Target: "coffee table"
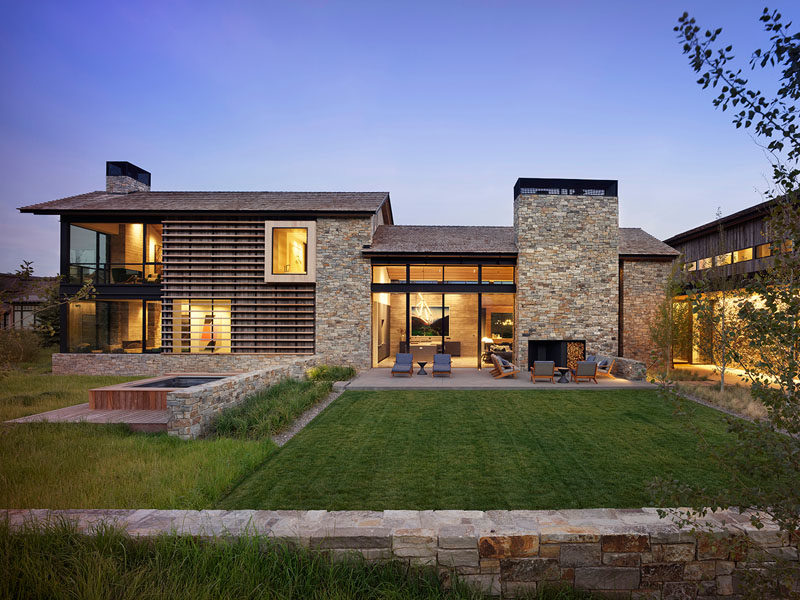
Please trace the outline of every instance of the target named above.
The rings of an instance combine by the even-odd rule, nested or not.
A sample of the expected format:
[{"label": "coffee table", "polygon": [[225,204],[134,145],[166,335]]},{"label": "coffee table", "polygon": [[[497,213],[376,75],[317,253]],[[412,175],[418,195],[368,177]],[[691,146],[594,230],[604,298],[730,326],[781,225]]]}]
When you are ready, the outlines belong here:
[{"label": "coffee table", "polygon": [[567,375],[569,372],[569,368],[565,367],[557,367],[556,370],[558,370],[560,374],[560,378],[557,381],[557,383],[569,383],[569,378],[568,380]]},{"label": "coffee table", "polygon": [[428,361],[417,361],[417,365],[418,364],[420,368],[417,374],[420,375],[427,375],[427,373],[424,368]]}]

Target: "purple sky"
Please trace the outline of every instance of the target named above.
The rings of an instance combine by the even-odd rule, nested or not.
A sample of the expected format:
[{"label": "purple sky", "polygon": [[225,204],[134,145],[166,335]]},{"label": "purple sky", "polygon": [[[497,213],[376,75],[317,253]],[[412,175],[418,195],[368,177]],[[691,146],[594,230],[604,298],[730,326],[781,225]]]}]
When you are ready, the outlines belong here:
[{"label": "purple sky", "polygon": [[[512,188],[518,176],[620,179],[620,225],[642,227],[661,239],[713,219],[718,206],[727,214],[759,202],[770,171],[763,154],[746,133],[733,129],[729,115],[713,110],[710,94],[698,87],[671,29],[686,5],[673,2],[223,2],[4,2],[0,29],[0,71],[5,92],[0,95],[0,271],[11,271],[24,259],[33,260],[39,275],[57,272],[58,218],[18,214],[15,207],[103,188],[105,160],[128,160],[152,172],[154,190],[279,190],[390,191],[397,224],[512,224]],[[743,59],[767,40],[757,21],[762,4],[729,0],[688,7],[702,25],[722,28]],[[791,1],[771,4],[792,18]]]}]

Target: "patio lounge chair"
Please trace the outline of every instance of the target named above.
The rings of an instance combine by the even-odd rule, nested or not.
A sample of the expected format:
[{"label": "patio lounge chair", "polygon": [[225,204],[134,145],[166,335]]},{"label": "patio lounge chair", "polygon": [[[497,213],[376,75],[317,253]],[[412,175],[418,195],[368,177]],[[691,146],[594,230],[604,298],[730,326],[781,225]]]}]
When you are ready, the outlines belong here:
[{"label": "patio lounge chair", "polygon": [[446,374],[448,377],[452,375],[451,360],[451,354],[435,354],[433,362],[432,373],[433,376],[441,376]]},{"label": "patio lounge chair", "polygon": [[492,353],[491,358],[495,367],[491,372],[494,378],[501,378],[510,376],[515,378],[520,371],[520,369],[508,361]]},{"label": "patio lounge chair", "polygon": [[395,362],[391,370],[391,375],[402,374],[413,375],[413,355],[409,353],[396,353]]},{"label": "patio lounge chair", "polygon": [[597,385],[597,367],[598,363],[591,361],[578,361],[576,369],[571,369],[572,378],[575,383],[578,383],[582,380],[589,381],[594,381]]},{"label": "patio lounge chair", "polygon": [[611,373],[612,368],[613,369],[616,359],[604,359],[598,364],[597,375],[607,377],[614,379],[614,377]]},{"label": "patio lounge chair", "polygon": [[554,377],[555,371],[555,361],[534,361],[534,366],[530,368],[531,381],[535,383],[537,378],[542,378],[549,379],[551,383],[555,383]]}]

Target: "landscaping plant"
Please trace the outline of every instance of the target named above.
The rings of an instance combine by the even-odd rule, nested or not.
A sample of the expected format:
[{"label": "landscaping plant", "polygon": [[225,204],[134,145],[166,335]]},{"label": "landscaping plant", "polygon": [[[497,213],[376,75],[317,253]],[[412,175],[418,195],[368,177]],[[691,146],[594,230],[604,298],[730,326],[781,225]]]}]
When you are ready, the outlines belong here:
[{"label": "landscaping plant", "polygon": [[[778,12],[765,9],[760,18],[769,37],[769,47],[755,50],[749,59],[751,69],[778,70],[777,91],[771,96],[750,84],[741,69],[732,68],[733,48],[719,43],[720,29],[702,32],[693,18],[684,13],[675,29],[694,70],[701,74],[698,84],[719,90],[713,104],[723,110],[733,109],[735,127],[749,129],[770,158],[774,183],[767,196],[778,199],[768,222],[768,238],[772,240],[773,265],[745,285],[746,296],[736,312],[747,332],[747,339],[726,349],[730,359],[741,365],[751,386],[752,395],[763,404],[766,415],[753,423],[729,417],[730,442],[721,449],[706,448],[708,458],[732,475],[732,483],[714,491],[702,486],[685,485],[680,480],[656,482],[659,502],[671,505],[690,490],[694,499],[691,509],[673,513],[680,523],[701,528],[702,517],[710,511],[731,506],[752,510],[751,524],[763,528],[763,518],[771,518],[787,538],[798,535],[800,523],[800,302],[800,201],[798,197],[800,138],[797,119],[800,96],[800,33],[794,33]],[[743,592],[750,598],[800,596],[800,574],[789,553],[774,552],[774,566],[761,570],[738,570]],[[755,485],[752,475],[769,474]]]}]

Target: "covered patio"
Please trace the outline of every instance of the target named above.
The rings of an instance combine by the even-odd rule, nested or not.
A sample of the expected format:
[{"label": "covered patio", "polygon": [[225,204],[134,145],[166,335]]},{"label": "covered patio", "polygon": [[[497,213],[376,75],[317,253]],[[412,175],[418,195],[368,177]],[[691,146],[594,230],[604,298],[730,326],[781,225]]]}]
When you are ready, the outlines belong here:
[{"label": "covered patio", "polygon": [[656,385],[643,381],[633,381],[620,378],[598,377],[598,383],[554,383],[538,381],[534,384],[527,373],[521,372],[514,378],[507,377],[496,380],[492,375],[489,368],[480,369],[470,368],[453,368],[451,377],[441,376],[417,375],[419,368],[415,366],[413,376],[392,376],[389,368],[373,368],[363,371],[347,385],[347,390],[385,390],[389,389],[406,390],[446,389],[461,390],[509,389],[552,390],[556,389],[571,390],[577,389],[608,390],[656,389]]}]

